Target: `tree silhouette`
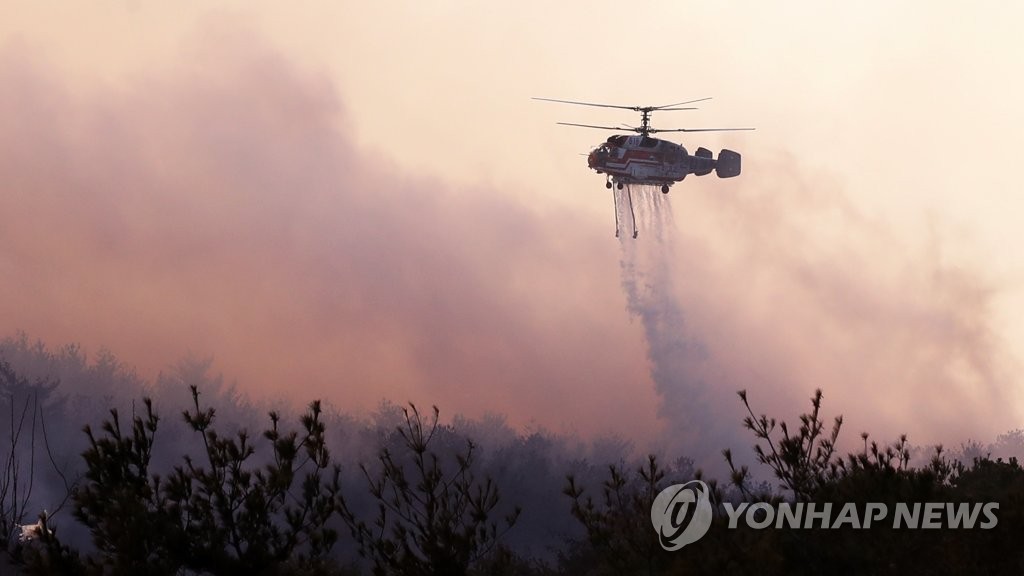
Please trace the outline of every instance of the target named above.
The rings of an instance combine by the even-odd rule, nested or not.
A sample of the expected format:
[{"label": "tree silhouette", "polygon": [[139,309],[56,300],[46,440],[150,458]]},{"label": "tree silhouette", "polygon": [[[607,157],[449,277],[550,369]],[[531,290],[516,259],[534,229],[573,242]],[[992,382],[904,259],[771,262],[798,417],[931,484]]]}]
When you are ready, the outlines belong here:
[{"label": "tree silhouette", "polygon": [[[568,476],[563,493],[572,500],[571,511],[573,517],[585,528],[588,562],[576,557],[574,570],[605,574],[662,574],[673,561],[672,555],[663,550],[650,522],[652,506],[657,495],[670,484],[665,478],[678,476],[682,471],[661,467],[655,455],[649,455],[645,464],[637,466],[632,472],[621,465],[608,465],[608,478],[602,482],[600,503],[595,501],[573,475]],[[717,493],[717,483],[711,482],[709,487]]]},{"label": "tree silhouette", "polygon": [[[37,480],[37,473],[43,461],[44,452],[54,470],[64,483],[64,501],[71,488],[67,479],[54,462],[46,432],[46,410],[61,402],[51,398],[59,383],[46,379],[30,380],[16,372],[7,361],[0,359],[0,413],[6,417],[7,424],[0,429],[0,444],[5,447],[0,464],[0,542],[3,546],[3,552],[17,557],[21,552],[18,543],[20,527],[26,520]],[[41,438],[43,451],[38,449]],[[62,501],[56,509],[64,506]]]},{"label": "tree silhouette", "polygon": [[130,430],[123,430],[118,412],[113,409],[99,436],[86,426],[90,446],[83,455],[87,465],[86,482],[75,492],[75,516],[90,529],[98,552],[85,560],[90,570],[101,573],[172,574],[183,568],[216,574],[241,574],[278,573],[291,564],[309,569],[321,568],[338,535],[327,523],[340,508],[340,468],[331,465],[325,442],[319,402],[313,402],[301,419],[302,432],[281,432],[279,415],[270,413],[271,425],[263,434],[271,449],[268,461],[261,465],[252,462],[257,451],[244,428],[232,436],[221,436],[213,426],[216,411],[200,406],[198,389],[191,387],[193,406],[182,414],[187,425],[202,438],[206,463],[197,462],[188,456],[165,477],[149,472],[159,420],[148,397],[144,402],[145,414],[132,417]]},{"label": "tree silhouette", "polygon": [[[757,440],[754,448],[759,462],[770,467],[776,477],[793,495],[796,500],[807,500],[822,486],[835,476],[837,463],[833,459],[836,444],[843,422],[842,416],[836,416],[830,433],[826,437],[824,423],[820,416],[822,391],[818,388],[811,399],[812,411],[801,415],[799,428],[792,435],[786,423],[764,415],[755,416],[744,390],[737,392],[749,414],[743,420],[743,426],[752,432]],[[745,481],[749,471],[744,468],[737,469],[733,464],[731,452],[727,448],[723,453],[732,471],[733,482],[745,493],[749,495],[749,489]],[[781,434],[775,433],[777,423]]]},{"label": "tree silhouette", "polygon": [[343,517],[358,545],[361,554],[371,560],[375,575],[434,576],[459,576],[465,574],[495,548],[501,535],[515,524],[520,512],[518,507],[505,517],[502,529],[493,518],[500,500],[498,488],[490,478],[480,480],[474,475],[475,444],[468,439],[464,449],[454,454],[454,467],[442,463],[441,456],[430,446],[438,430],[439,410],[434,406],[432,417],[425,421],[414,404],[403,410],[404,420],[396,429],[397,450],[383,446],[378,455],[380,470],[374,475],[365,464],[362,468],[370,493],[377,504],[377,514],[371,525],[359,519],[349,507],[343,508]]}]

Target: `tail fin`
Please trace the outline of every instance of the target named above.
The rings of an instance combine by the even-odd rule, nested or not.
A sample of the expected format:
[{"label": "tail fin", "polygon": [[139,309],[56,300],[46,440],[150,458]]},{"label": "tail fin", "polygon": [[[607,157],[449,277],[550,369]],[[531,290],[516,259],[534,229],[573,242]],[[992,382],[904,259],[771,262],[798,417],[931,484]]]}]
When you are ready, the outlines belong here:
[{"label": "tail fin", "polygon": [[695,151],[695,157],[703,160],[693,162],[696,168],[694,171],[695,175],[702,176],[709,174],[713,169],[715,165],[712,152],[706,148],[700,147]]},{"label": "tail fin", "polygon": [[739,175],[741,171],[741,155],[731,150],[722,149],[719,154],[716,164],[716,173],[719,178],[731,178]]}]

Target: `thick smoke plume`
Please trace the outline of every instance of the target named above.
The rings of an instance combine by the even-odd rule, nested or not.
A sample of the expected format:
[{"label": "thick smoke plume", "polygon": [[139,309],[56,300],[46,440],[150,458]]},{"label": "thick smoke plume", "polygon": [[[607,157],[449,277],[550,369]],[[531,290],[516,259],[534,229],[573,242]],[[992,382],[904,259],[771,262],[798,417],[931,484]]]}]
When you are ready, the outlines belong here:
[{"label": "thick smoke plume", "polygon": [[[641,321],[647,342],[651,376],[661,401],[658,413],[666,426],[665,444],[687,454],[714,455],[724,447],[747,448],[750,442],[738,428],[744,411],[734,392],[747,389],[755,409],[793,421],[815,388],[825,389],[825,413],[846,415],[846,440],[857,440],[863,430],[884,441],[906,432],[917,444],[950,443],[955,446],[969,437],[992,439],[997,433],[1017,426],[1019,396],[1012,381],[1016,365],[993,326],[994,283],[977,268],[947,256],[940,222],[922,247],[900,229],[854,205],[836,181],[796,171],[794,158],[780,156],[777,161],[755,160],[739,180],[701,182],[677,186],[667,200],[634,191],[640,237],[622,239],[622,281],[630,312]],[[654,222],[650,214],[669,216],[668,202],[675,204],[678,217]]]},{"label": "thick smoke plume", "polygon": [[[317,396],[346,409],[371,410],[382,398],[439,405],[453,412],[506,414],[517,426],[646,434],[656,398],[642,381],[629,389],[620,384],[643,372],[639,341],[617,328],[625,321],[604,222],[588,222],[565,210],[536,208],[493,186],[455,187],[428,175],[407,172],[388,158],[388,151],[359,148],[352,121],[330,81],[299,68],[258,38],[216,29],[192,47],[186,66],[147,71],[119,88],[55,77],[55,68],[24,47],[10,46],[0,52],[0,205],[5,222],[0,227],[0,314],[9,334],[18,328],[49,342],[81,342],[89,352],[107,346],[150,378],[187,352],[216,355],[216,366],[248,392],[286,394],[300,404]],[[439,170],[451,168],[444,141],[431,150]],[[561,401],[570,397],[580,409],[566,415]]]},{"label": "thick smoke plume", "polygon": [[650,375],[661,401],[657,415],[665,425],[661,446],[670,453],[686,455],[700,464],[713,466],[720,450],[738,436],[737,413],[707,376],[706,366],[711,360],[705,345],[689,323],[676,287],[677,278],[687,282],[686,273],[678,277],[673,273],[677,268],[685,268],[685,262],[677,260],[675,254],[676,229],[670,200],[655,187],[633,186],[616,193],[616,205],[620,222],[625,222],[627,231],[635,223],[638,235],[636,240],[628,234],[620,234],[622,284],[629,312],[640,321],[647,346]]},{"label": "thick smoke plume", "polygon": [[[300,403],[319,396],[345,409],[370,410],[383,398],[438,405],[454,414],[504,413],[513,426],[624,435],[641,450],[660,433],[674,451],[712,454],[749,443],[735,438],[742,413],[734,391],[745,387],[757,409],[792,419],[816,387],[825,389],[825,409],[845,414],[853,438],[863,429],[882,439],[906,432],[919,443],[989,437],[1016,426],[1019,400],[1010,379],[1017,373],[992,325],[994,283],[975,265],[949,257],[941,221],[927,240],[859,209],[841,183],[816,175],[798,159],[763,149],[750,137],[729,146],[745,153],[745,173],[737,179],[689,178],[666,196],[637,197],[640,238],[614,242],[607,217],[587,219],[585,212],[533,205],[500,186],[456,187],[431,174],[409,173],[385,151],[360,147],[353,117],[331,80],[303,70],[257,37],[214,31],[183,55],[184,66],[147,70],[115,87],[66,77],[23,45],[0,49],[0,278],[0,315],[10,333],[19,328],[48,342],[79,342],[90,352],[107,345],[148,380],[189,351],[215,355],[216,366],[248,393],[286,394]],[[422,153],[436,155],[438,173],[455,169],[442,141]],[[596,176],[593,190],[572,190],[584,201],[605,193]]]}]

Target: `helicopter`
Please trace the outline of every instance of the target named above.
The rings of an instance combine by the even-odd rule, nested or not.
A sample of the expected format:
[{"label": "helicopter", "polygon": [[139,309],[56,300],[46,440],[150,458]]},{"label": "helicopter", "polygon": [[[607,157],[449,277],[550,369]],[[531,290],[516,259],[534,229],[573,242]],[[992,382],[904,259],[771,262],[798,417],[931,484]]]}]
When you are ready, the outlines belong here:
[{"label": "helicopter", "polygon": [[[661,192],[667,194],[674,183],[682,181],[688,174],[703,176],[714,171],[719,178],[733,178],[741,173],[741,154],[723,148],[716,159],[710,150],[700,146],[691,156],[682,145],[669,141],[651,137],[651,134],[666,132],[696,132],[753,130],[753,128],[711,128],[689,129],[685,128],[659,129],[650,126],[651,112],[663,111],[696,110],[686,105],[709,100],[704,98],[660,106],[627,106],[534,97],[534,100],[598,107],[632,110],[641,114],[640,126],[623,125],[619,127],[560,122],[561,125],[617,131],[630,130],[638,135],[612,135],[586,155],[588,166],[599,174],[606,174],[606,188],[626,189],[630,211],[633,215],[632,198],[629,186],[635,185],[660,187]],[[616,236],[618,236],[618,207],[616,202]],[[638,237],[634,215],[633,238]]]}]

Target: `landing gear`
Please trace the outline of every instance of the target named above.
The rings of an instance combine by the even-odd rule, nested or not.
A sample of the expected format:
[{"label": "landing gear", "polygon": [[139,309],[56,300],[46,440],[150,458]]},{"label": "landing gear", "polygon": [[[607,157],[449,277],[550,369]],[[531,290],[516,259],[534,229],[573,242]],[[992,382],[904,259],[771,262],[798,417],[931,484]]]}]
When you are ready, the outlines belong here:
[{"label": "landing gear", "polygon": [[661,192],[666,195],[669,191],[669,186],[665,185],[664,184],[661,188]]},{"label": "landing gear", "polygon": [[622,190],[624,186],[622,182],[618,182],[617,185],[617,189]]},{"label": "landing gear", "polygon": [[612,187],[612,183],[609,181],[606,182],[606,187],[607,189],[611,189]]}]

